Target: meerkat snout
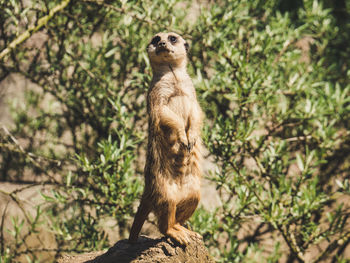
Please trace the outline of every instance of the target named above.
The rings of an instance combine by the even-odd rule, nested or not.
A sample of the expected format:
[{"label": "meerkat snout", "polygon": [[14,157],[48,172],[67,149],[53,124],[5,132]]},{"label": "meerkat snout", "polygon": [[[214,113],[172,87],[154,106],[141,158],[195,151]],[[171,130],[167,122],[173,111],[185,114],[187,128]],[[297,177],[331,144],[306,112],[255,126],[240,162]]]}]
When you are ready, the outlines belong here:
[{"label": "meerkat snout", "polygon": [[159,53],[164,52],[171,52],[171,51],[167,46],[166,42],[164,41],[159,41],[156,48],[156,54],[159,55]]},{"label": "meerkat snout", "polygon": [[165,41],[161,41],[158,43],[158,47],[165,47],[166,46],[166,42]]}]

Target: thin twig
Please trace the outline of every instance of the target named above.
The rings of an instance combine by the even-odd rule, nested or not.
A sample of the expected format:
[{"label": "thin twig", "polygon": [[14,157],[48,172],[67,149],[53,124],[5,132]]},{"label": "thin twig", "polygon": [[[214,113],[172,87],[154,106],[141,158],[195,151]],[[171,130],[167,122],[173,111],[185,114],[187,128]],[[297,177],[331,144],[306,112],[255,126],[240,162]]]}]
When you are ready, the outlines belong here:
[{"label": "thin twig", "polygon": [[339,239],[335,240],[331,243],[329,244],[327,248],[323,250],[323,251],[313,262],[313,263],[322,262],[320,261],[324,259],[324,257],[328,255],[339,246],[340,246],[345,243],[349,241],[347,240],[350,240],[350,231],[342,235]]},{"label": "thin twig", "polygon": [[276,57],[273,62],[273,64],[276,64],[279,60],[281,56],[285,53],[289,46],[295,42],[295,39],[290,40],[289,38],[284,44],[282,49]]},{"label": "thin twig", "polygon": [[104,1],[94,0],[83,0],[83,2],[92,3],[109,8],[113,10],[123,14],[127,14],[131,16],[133,18],[142,22],[149,23],[147,24],[151,25],[155,24],[155,22],[151,20],[144,17],[143,18],[138,16],[138,15],[130,13],[130,11],[123,9],[125,8],[120,8],[110,4],[105,3]]},{"label": "thin twig", "polygon": [[[109,8],[120,13],[129,15],[133,18],[141,22],[146,23],[151,26],[153,25],[157,25],[157,22],[153,21],[154,20],[148,19],[145,15],[144,17],[140,17],[139,15],[132,13],[124,8],[120,8],[110,4],[105,3],[104,1],[98,0],[83,0],[83,2],[90,3],[92,3]],[[170,31],[180,34],[183,34],[180,31],[169,27],[167,27],[167,30]]]},{"label": "thin twig", "polygon": [[299,261],[300,262],[305,262],[305,258],[301,248],[298,245],[295,239],[295,237],[293,233],[288,231],[284,225],[276,224],[278,229],[282,235],[285,241],[289,247],[291,251],[296,257]]},{"label": "thin twig", "polygon": [[0,228],[0,253],[3,254],[4,250],[4,236],[3,231],[5,218],[8,206],[10,201],[8,201],[4,209],[2,216]]},{"label": "thin twig", "polygon": [[49,14],[39,19],[35,25],[29,27],[26,31],[21,34],[15,39],[4,49],[0,52],[0,60],[2,60],[14,49],[29,38],[36,32],[38,31],[47,24],[50,19],[57,13],[62,10],[69,4],[70,0],[63,0],[61,3],[56,6],[51,10],[50,10]]},{"label": "thin twig", "polygon": [[[19,152],[26,156],[34,166],[40,170],[45,172],[43,169],[42,165],[37,161],[33,158],[40,159],[44,159],[51,162],[55,163],[57,166],[61,166],[61,161],[56,160],[45,157],[40,156],[36,156],[36,155],[30,152],[25,151],[18,141],[3,124],[1,127],[2,129],[10,138],[18,148],[19,149],[18,152]],[[13,151],[17,151],[15,149],[11,149],[5,144],[0,144],[0,148],[5,148],[9,149]],[[55,183],[56,181],[56,179],[46,173]]]}]

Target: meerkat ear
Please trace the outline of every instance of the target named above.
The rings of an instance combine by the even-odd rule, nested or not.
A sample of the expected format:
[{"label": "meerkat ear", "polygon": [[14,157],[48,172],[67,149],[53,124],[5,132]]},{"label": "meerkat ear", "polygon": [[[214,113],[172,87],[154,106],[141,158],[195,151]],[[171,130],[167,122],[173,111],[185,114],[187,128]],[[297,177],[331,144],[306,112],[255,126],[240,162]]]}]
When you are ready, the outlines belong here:
[{"label": "meerkat ear", "polygon": [[187,53],[189,50],[189,45],[186,41],[184,45],[185,47]]}]

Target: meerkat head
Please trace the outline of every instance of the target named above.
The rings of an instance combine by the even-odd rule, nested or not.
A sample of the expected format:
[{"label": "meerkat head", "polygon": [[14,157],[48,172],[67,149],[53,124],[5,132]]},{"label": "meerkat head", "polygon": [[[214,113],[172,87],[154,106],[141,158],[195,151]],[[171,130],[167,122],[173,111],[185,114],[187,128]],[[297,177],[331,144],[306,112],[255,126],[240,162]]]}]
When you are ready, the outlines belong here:
[{"label": "meerkat head", "polygon": [[153,68],[160,67],[168,65],[172,67],[181,67],[186,66],[187,60],[187,54],[189,47],[185,40],[179,35],[170,31],[169,33],[159,33],[152,37],[151,41],[147,48],[147,50],[150,60],[151,64]]}]

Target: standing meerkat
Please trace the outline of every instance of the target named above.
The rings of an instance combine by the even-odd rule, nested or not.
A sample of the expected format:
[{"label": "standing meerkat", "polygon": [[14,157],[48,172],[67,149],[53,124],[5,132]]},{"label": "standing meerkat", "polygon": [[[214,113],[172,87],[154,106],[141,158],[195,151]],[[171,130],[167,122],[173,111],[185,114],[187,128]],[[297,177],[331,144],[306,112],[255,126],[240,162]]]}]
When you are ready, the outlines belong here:
[{"label": "standing meerkat", "polygon": [[147,94],[147,110],[149,118],[148,139],[148,144],[145,171],[145,186],[143,195],[130,232],[129,241],[136,242],[140,231],[149,213],[153,211],[158,220],[158,226],[161,233],[174,239],[182,245],[187,245],[190,241],[191,236],[198,236],[200,235],[182,226],[185,222],[194,212],[200,200],[200,178],[201,144],[200,131],[203,117],[203,113],[197,100],[194,87],[186,69],[188,45],[182,37],[175,33],[158,33],[152,39],[147,49],[153,73],[153,78]]}]

